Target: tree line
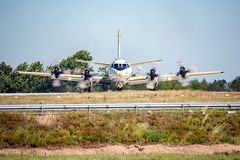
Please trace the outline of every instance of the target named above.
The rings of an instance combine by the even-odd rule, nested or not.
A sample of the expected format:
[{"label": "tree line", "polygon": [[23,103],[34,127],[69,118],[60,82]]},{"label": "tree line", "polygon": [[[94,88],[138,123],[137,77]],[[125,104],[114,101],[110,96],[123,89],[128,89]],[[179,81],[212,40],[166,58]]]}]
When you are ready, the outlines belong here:
[{"label": "tree line", "polygon": [[[78,91],[77,82],[62,81],[61,84],[62,84],[60,88],[56,88],[52,87],[52,80],[49,78],[33,76],[25,75],[19,75],[15,72],[19,71],[42,72],[46,71],[51,72],[53,65],[47,66],[45,70],[43,64],[39,61],[29,64],[26,62],[21,63],[14,69],[9,65],[4,62],[0,62],[0,93],[26,93],[49,92],[74,92]],[[182,86],[181,82],[177,81],[172,81],[160,82],[155,90],[176,90],[187,89],[194,90],[217,91],[240,91],[240,76],[237,77],[228,83],[226,80],[215,80],[212,82],[207,82],[205,79],[201,81],[195,80],[191,80],[186,88]],[[92,60],[92,57],[89,51],[81,50],[70,56],[64,59],[58,64],[62,71],[67,69],[68,73],[77,74],[87,68],[87,64],[74,61],[77,59]],[[131,86],[126,85],[124,89],[145,90],[145,85],[141,85]],[[106,86],[102,86],[95,86],[94,89],[96,91],[106,91]],[[104,69],[100,68],[98,72],[104,72]],[[114,87],[110,86],[109,88],[114,90]]]}]

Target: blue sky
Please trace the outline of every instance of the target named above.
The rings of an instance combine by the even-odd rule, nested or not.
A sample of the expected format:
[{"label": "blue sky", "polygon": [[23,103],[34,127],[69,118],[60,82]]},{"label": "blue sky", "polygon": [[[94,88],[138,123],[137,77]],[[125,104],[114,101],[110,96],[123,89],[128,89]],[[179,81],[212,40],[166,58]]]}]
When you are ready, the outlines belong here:
[{"label": "blue sky", "polygon": [[[82,49],[90,51],[96,61],[110,62],[116,58],[117,50],[117,30],[120,29],[121,33],[121,49],[122,57],[126,59],[130,62],[145,60],[160,59],[165,60],[158,65],[158,73],[165,73],[177,71],[178,67],[176,62],[180,57],[188,67],[197,66],[197,71],[224,70],[225,74],[204,77],[209,81],[216,79],[222,79],[231,80],[240,74],[240,1],[236,0],[164,0],[123,0],[119,1],[115,0],[20,0],[0,0],[0,61],[4,61],[9,64],[15,67],[19,64],[26,61],[30,63],[39,60],[46,66],[53,62],[56,59],[65,58]],[[144,67],[147,71],[151,66],[146,64]]]}]

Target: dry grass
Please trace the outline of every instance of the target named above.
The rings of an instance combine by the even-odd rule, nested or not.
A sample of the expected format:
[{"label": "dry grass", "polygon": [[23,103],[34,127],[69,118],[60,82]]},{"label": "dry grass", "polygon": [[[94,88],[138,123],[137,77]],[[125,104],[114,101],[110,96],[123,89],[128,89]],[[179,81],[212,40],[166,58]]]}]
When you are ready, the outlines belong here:
[{"label": "dry grass", "polygon": [[0,96],[0,104],[46,104],[44,103],[53,104],[72,104],[95,103],[149,103],[182,102],[240,102],[240,92],[218,92],[196,91],[191,91],[187,90],[175,91],[133,91],[127,90],[129,91],[115,92],[111,91],[107,92],[80,93],[61,94],[57,95],[58,94],[50,95],[38,95],[16,96]]}]

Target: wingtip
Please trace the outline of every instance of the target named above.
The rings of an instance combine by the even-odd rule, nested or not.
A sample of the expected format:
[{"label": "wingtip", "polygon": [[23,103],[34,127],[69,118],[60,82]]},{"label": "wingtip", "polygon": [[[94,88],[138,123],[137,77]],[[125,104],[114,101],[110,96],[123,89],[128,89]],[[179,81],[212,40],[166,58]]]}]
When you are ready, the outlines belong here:
[{"label": "wingtip", "polygon": [[220,73],[224,73],[224,71],[220,71]]}]

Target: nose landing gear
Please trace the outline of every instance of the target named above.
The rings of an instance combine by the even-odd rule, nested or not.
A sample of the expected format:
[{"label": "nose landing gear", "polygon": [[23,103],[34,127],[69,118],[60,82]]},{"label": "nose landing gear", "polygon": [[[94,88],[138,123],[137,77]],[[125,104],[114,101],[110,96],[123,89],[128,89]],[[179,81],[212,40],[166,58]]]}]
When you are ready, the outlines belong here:
[{"label": "nose landing gear", "polygon": [[122,82],[118,82],[116,83],[117,89],[117,90],[121,91],[123,89],[124,83]]}]

